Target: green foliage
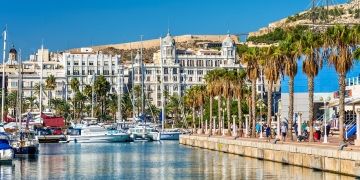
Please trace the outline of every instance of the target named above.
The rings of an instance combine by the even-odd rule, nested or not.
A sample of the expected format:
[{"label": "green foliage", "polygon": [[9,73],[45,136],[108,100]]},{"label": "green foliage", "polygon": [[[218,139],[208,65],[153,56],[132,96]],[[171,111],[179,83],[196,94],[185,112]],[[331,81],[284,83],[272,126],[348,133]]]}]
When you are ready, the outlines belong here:
[{"label": "green foliage", "polygon": [[247,40],[248,42],[259,43],[265,43],[269,44],[276,43],[280,41],[285,39],[286,37],[286,31],[281,28],[276,28],[275,30],[267,34],[260,36],[253,36],[248,38]]}]

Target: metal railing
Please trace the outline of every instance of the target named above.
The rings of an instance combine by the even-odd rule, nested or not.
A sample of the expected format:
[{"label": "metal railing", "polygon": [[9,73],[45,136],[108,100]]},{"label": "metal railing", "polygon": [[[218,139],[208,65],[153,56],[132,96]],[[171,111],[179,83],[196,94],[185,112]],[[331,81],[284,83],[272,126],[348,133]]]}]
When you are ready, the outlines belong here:
[{"label": "metal railing", "polygon": [[350,77],[352,78],[347,78],[346,81],[346,86],[349,86],[360,85],[360,77]]}]

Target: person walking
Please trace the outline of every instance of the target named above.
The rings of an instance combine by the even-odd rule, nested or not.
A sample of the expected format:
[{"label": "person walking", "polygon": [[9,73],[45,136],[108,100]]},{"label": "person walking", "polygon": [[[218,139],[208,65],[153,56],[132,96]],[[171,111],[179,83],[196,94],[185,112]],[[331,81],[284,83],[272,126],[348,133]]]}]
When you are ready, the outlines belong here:
[{"label": "person walking", "polygon": [[265,131],[266,135],[267,141],[270,142],[271,132],[271,130],[270,125],[266,125]]},{"label": "person walking", "polygon": [[282,125],[280,129],[281,129],[282,141],[284,142],[286,137],[287,127],[284,122],[283,124],[282,122]]}]

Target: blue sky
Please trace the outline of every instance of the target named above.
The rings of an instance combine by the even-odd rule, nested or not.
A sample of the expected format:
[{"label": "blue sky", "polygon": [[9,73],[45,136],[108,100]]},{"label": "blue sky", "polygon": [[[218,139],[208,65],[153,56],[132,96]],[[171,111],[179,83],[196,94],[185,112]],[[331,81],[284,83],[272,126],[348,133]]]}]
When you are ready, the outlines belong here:
[{"label": "blue sky", "polygon": [[168,26],[173,35],[190,34],[224,34],[228,31],[232,33],[240,33],[254,31],[266,25],[271,22],[303,10],[310,8],[310,0],[1,0],[0,13],[0,28],[8,24],[9,36],[9,46],[12,44],[21,49],[26,56],[40,47],[43,38],[46,47],[53,51],[85,46],[125,42],[137,40],[144,34],[144,39],[157,38],[162,35],[166,34]]}]

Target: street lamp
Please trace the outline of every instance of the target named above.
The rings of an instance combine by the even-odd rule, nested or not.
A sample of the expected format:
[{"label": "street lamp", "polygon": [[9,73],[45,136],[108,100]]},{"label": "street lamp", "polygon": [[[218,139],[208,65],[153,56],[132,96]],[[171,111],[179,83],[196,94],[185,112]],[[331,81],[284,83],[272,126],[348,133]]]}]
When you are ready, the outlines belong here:
[{"label": "street lamp", "polygon": [[327,132],[326,125],[327,127],[327,112],[326,114],[327,108],[327,102],[330,101],[330,97],[324,98],[325,97],[321,97],[320,100],[321,101],[323,101],[324,105],[324,113],[323,117],[324,129],[324,142],[322,143],[328,143]]},{"label": "street lamp", "polygon": [[236,136],[236,131],[237,133],[236,128],[235,121],[236,115],[232,115],[233,121],[233,136]]},{"label": "street lamp", "polygon": [[262,131],[263,127],[262,122],[263,124],[262,111],[261,110],[264,105],[262,100],[261,98],[258,102],[258,104],[257,104],[260,109],[260,123],[261,121],[260,126],[260,138],[263,138],[263,129]]}]

